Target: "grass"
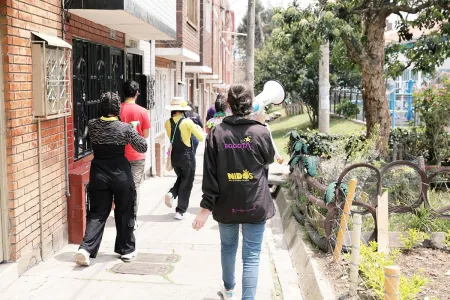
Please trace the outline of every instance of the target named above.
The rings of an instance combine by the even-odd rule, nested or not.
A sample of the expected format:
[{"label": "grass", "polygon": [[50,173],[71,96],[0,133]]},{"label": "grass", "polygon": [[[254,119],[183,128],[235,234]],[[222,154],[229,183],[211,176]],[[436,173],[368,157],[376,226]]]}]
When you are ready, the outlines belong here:
[{"label": "grass", "polygon": [[[285,149],[285,147],[289,139],[286,135],[288,132],[295,129],[299,131],[311,129],[311,124],[307,114],[298,115],[287,117],[285,111],[282,107],[274,107],[268,112],[271,114],[275,112],[280,112],[282,116],[278,119],[269,123],[274,141],[280,153],[286,162],[289,160],[289,156]],[[341,118],[331,118],[330,123],[330,133],[351,133],[363,130],[364,126]]]}]

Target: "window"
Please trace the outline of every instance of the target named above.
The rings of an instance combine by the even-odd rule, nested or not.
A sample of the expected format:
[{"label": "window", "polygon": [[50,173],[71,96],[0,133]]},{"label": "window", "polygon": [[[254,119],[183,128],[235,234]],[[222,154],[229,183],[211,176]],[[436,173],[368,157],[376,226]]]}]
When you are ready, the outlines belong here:
[{"label": "window", "polygon": [[74,159],[77,160],[92,153],[92,144],[87,133],[87,127],[89,120],[100,117],[100,95],[105,92],[110,91],[115,92],[121,95],[124,76],[123,67],[123,51],[102,45],[95,44],[90,42],[73,39],[73,85],[74,145]]},{"label": "window", "polygon": [[205,11],[205,28],[206,32],[210,33],[211,31],[211,25],[212,19],[211,21],[212,15],[212,5],[211,1],[207,0],[209,1],[205,1],[205,6],[206,4]]},{"label": "window", "polygon": [[187,6],[188,14],[188,22],[196,28],[198,27],[199,20],[198,13],[198,5],[199,1],[197,0],[188,0],[188,8]]}]

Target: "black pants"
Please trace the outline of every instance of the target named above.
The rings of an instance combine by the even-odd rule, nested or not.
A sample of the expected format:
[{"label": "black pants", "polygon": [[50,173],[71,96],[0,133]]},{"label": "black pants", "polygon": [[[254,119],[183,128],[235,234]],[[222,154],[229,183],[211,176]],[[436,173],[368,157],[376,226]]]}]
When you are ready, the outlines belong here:
[{"label": "black pants", "polygon": [[131,253],[135,251],[135,238],[134,234],[136,193],[129,164],[120,165],[106,164],[99,166],[92,162],[91,167],[90,182],[88,187],[89,205],[87,217],[86,232],[80,247],[90,253],[90,257],[95,258],[98,253],[102,239],[105,225],[111,211],[113,200],[115,205],[114,211],[116,230],[116,237],[114,251],[119,254],[123,255]]},{"label": "black pants", "polygon": [[189,201],[193,185],[195,174],[196,164],[193,152],[184,154],[181,158],[172,159],[172,165],[177,176],[177,179],[174,185],[170,191],[175,199],[178,197],[178,205],[175,211],[183,214],[186,212],[189,206]]},{"label": "black pants", "polygon": [[199,143],[199,141],[196,137],[192,135],[191,142],[192,140],[192,147],[194,152],[194,156],[196,154]]}]

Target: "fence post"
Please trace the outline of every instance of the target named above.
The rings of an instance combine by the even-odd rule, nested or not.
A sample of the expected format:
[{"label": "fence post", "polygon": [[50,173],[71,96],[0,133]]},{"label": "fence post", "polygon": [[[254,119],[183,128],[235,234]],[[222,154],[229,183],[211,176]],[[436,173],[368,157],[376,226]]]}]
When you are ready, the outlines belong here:
[{"label": "fence post", "polygon": [[361,234],[362,216],[358,214],[354,214],[353,219],[352,244],[350,267],[350,296],[356,296],[357,292],[358,282],[359,262],[360,254],[360,242]]},{"label": "fence post", "polygon": [[400,300],[400,293],[399,289],[400,281],[400,267],[395,265],[396,266],[386,266],[384,269],[385,280],[384,283],[385,296],[385,300]]},{"label": "fence post", "polygon": [[377,234],[378,252],[382,252],[388,254],[389,252],[389,223],[388,200],[388,189],[383,189],[382,195],[378,197],[377,214],[377,225],[378,229]]},{"label": "fence post", "polygon": [[344,236],[346,231],[351,208],[357,184],[357,180],[355,179],[351,179],[350,182],[344,208],[343,214],[341,218],[336,245],[334,251],[334,262],[337,262],[340,258],[341,253],[344,239]]}]

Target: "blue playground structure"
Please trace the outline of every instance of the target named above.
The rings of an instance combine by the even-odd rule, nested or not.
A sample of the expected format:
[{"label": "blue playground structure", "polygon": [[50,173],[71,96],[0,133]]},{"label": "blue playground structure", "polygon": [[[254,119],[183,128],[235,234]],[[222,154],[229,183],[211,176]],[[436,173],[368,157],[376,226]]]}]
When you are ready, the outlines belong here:
[{"label": "blue playground structure", "polygon": [[391,118],[392,122],[392,128],[395,128],[397,126],[403,126],[407,125],[410,121],[414,120],[413,92],[414,83],[413,79],[406,82],[406,88],[403,93],[397,91],[402,89],[393,88],[389,96],[389,101]]}]

